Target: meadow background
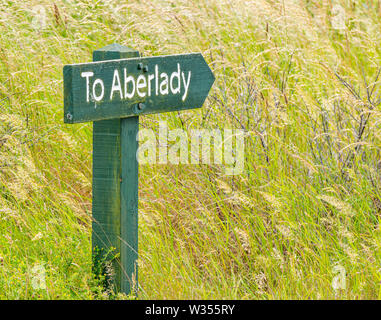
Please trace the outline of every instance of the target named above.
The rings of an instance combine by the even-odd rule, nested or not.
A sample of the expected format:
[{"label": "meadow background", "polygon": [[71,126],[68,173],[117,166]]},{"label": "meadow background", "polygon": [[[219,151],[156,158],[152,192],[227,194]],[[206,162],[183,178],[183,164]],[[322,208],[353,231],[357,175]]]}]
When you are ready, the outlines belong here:
[{"label": "meadow background", "polygon": [[[275,0],[110,1],[103,0],[11,1],[0,0],[0,299],[93,299],[126,298],[105,293],[91,274],[91,227],[92,123],[72,125],[63,124],[63,64],[91,61],[93,50],[115,42],[137,49],[144,56],[197,52],[202,53],[216,76],[216,81],[203,109],[147,116],[141,119],[141,127],[156,128],[159,120],[166,120],[171,128],[237,128],[246,130],[244,174],[226,177],[222,166],[195,165],[184,166],[162,165],[140,166],[139,241],[139,299],[156,299],[376,299],[381,298],[380,248],[381,178],[380,140],[381,136],[380,111],[381,1]],[[33,279],[36,265],[46,270],[46,288],[34,290]]]}]

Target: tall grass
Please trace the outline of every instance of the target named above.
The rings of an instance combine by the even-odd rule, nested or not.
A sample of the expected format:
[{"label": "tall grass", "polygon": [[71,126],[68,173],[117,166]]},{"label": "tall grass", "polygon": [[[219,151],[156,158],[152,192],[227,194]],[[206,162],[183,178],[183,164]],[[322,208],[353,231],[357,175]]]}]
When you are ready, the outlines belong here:
[{"label": "tall grass", "polygon": [[[0,0],[0,299],[78,299],[105,298],[91,274],[91,178],[92,124],[63,125],[62,68],[64,64],[90,61],[93,50],[115,42],[135,48],[145,56],[201,51],[216,75],[216,82],[202,110],[141,117],[142,127],[157,128],[158,120],[166,120],[172,128],[238,128],[246,130],[244,174],[225,177],[223,167],[202,165],[184,166],[162,165],[140,166],[139,241],[139,298],[315,299],[324,298],[376,299],[381,297],[380,251],[381,173],[380,148],[380,91],[381,1],[271,0],[242,1],[214,0],[170,1],[148,0],[124,1],[10,1]],[[46,289],[33,289],[33,268],[40,264],[46,269]],[[344,9],[346,30],[337,30],[331,25],[337,14],[337,4]],[[345,285],[335,286],[338,275],[345,273]]]}]

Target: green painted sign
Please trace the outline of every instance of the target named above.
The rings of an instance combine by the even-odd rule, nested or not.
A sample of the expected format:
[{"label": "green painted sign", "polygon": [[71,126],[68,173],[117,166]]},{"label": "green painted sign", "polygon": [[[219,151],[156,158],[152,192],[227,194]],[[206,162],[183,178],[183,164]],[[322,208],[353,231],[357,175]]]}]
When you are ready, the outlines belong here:
[{"label": "green painted sign", "polygon": [[145,114],[191,109],[201,107],[207,96],[214,81],[214,76],[200,52],[188,54],[122,59],[79,64],[64,65],[64,111],[66,123],[74,123],[128,117]]},{"label": "green painted sign", "polygon": [[180,110],[201,107],[214,81],[214,76],[201,54],[192,54],[139,58],[139,51],[115,44],[93,51],[93,63],[65,65],[64,70],[64,122],[69,123],[93,121],[93,164],[92,243],[94,270],[103,270],[105,261],[111,262],[114,275],[112,289],[128,294],[138,290],[138,164],[136,155],[138,147],[136,138],[139,128],[139,116],[145,114]]}]

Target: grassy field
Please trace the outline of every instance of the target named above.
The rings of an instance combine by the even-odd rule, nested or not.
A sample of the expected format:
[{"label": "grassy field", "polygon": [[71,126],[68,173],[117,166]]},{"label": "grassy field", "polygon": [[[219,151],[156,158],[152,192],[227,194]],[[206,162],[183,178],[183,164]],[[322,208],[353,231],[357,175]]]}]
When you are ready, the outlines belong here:
[{"label": "grassy field", "polygon": [[[246,130],[244,174],[226,177],[222,166],[194,165],[145,165],[140,166],[139,215],[139,299],[381,299],[381,236],[379,223],[381,210],[381,134],[380,111],[381,1],[275,0],[212,0],[166,1],[162,0],[110,1],[102,0],[0,1],[0,299],[91,299],[126,298],[122,296],[108,296],[91,275],[91,234],[92,124],[63,125],[63,92],[62,69],[64,64],[91,61],[92,51],[115,42],[137,49],[145,56],[193,52],[202,52],[217,79],[203,108],[195,111],[146,116],[141,121],[142,127],[157,128],[159,120],[166,120],[171,128],[238,128]],[[34,289],[33,282],[36,267],[46,271],[46,288]]]}]

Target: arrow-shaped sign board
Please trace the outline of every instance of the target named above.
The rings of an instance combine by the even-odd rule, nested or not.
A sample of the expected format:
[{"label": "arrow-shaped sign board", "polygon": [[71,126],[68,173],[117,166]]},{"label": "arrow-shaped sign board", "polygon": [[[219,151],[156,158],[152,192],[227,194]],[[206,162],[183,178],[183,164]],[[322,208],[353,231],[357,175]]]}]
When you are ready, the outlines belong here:
[{"label": "arrow-shaped sign board", "polygon": [[215,78],[209,67],[200,53],[124,59],[78,64],[64,65],[64,122],[69,123],[74,123],[135,116],[145,114],[191,109],[201,107],[206,98]]}]

